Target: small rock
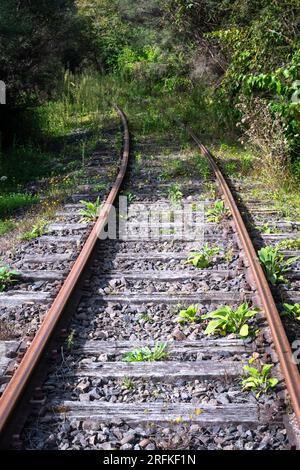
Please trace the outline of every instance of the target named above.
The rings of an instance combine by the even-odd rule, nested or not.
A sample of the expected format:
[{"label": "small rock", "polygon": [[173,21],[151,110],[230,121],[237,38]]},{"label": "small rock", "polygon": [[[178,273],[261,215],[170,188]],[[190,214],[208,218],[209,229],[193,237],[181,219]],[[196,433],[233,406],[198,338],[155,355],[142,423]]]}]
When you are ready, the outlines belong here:
[{"label": "small rock", "polygon": [[55,443],[56,439],[54,434],[50,434],[47,439],[46,442],[49,444]]},{"label": "small rock", "polygon": [[106,437],[103,433],[99,432],[97,434],[97,441],[101,443],[105,441],[106,441]]},{"label": "small rock", "polygon": [[68,433],[70,431],[71,427],[70,423],[66,422],[62,424],[60,428],[61,432],[64,433]]},{"label": "small rock", "polygon": [[124,444],[131,443],[135,438],[135,434],[133,433],[129,433],[124,436],[120,442],[121,446],[126,445]]},{"label": "small rock", "polygon": [[82,392],[84,393],[85,392],[89,389],[90,385],[89,381],[84,380],[80,382],[79,383],[76,387],[76,389],[77,389]]},{"label": "small rock", "polygon": [[230,403],[230,402],[227,397],[226,394],[220,394],[217,398],[218,402],[224,405],[226,405]]},{"label": "small rock", "polygon": [[195,433],[199,432],[199,426],[197,425],[191,425],[190,427],[190,431],[191,433]]},{"label": "small rock", "polygon": [[104,443],[99,445],[98,448],[102,450],[113,450],[113,448],[111,444],[112,443],[106,442]]},{"label": "small rock", "polygon": [[172,336],[175,340],[180,341],[182,341],[186,339],[186,337],[184,333],[177,327],[177,329],[176,327],[172,333]]},{"label": "small rock", "polygon": [[90,437],[89,438],[89,444],[94,447],[95,446],[97,441],[97,437],[94,435]]},{"label": "small rock", "polygon": [[270,441],[270,437],[267,433],[266,437],[265,435],[259,445],[258,450],[263,450],[267,448]]},{"label": "small rock", "polygon": [[106,354],[102,354],[100,355],[99,355],[97,359],[99,363],[100,362],[104,362],[108,361],[108,355]]},{"label": "small rock", "polygon": [[131,445],[133,444],[127,443],[123,445],[119,448],[122,450],[132,450],[133,446]]},{"label": "small rock", "polygon": [[75,430],[79,430],[80,428],[80,424],[81,424],[79,420],[72,420],[70,423],[71,429]]},{"label": "small rock", "polygon": [[253,450],[254,444],[251,442],[247,442],[244,447],[245,450]]},{"label": "small rock", "polygon": [[117,279],[113,279],[109,281],[109,286],[113,288],[114,288],[119,284],[119,280]]},{"label": "small rock", "polygon": [[96,421],[89,419],[84,421],[82,426],[83,430],[88,431],[98,431],[100,428],[100,423]]},{"label": "small rock", "polygon": [[79,395],[79,400],[82,401],[90,401],[90,397],[89,393],[84,393]]},{"label": "small rock", "polygon": [[150,440],[148,439],[144,439],[140,441],[139,444],[139,445],[142,449],[146,447],[150,444]]},{"label": "small rock", "polygon": [[155,446],[153,443],[151,443],[146,446],[146,450],[155,450],[156,447]]},{"label": "small rock", "polygon": [[67,450],[69,447],[69,445],[70,444],[66,443],[62,445],[58,448],[61,450]]},{"label": "small rock", "polygon": [[115,312],[113,308],[111,307],[107,307],[105,310],[105,312],[109,315],[116,313]]}]

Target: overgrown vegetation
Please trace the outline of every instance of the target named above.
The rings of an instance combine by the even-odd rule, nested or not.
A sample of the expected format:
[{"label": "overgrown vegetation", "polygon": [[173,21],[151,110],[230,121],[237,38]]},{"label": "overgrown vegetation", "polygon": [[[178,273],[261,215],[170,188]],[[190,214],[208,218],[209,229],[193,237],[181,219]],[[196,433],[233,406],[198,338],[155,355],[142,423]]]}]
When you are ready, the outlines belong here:
[{"label": "overgrown vegetation", "polygon": [[283,309],[281,313],[281,314],[283,317],[287,317],[292,320],[296,320],[300,321],[300,305],[297,303],[291,305],[291,304],[284,303],[283,305]]},{"label": "overgrown vegetation", "polygon": [[252,364],[254,362],[258,362],[258,367],[253,367],[252,365],[244,366],[244,370],[248,376],[240,381],[243,387],[243,391],[251,391],[255,392],[257,398],[259,398],[261,394],[266,393],[270,390],[276,387],[278,383],[278,378],[270,376],[273,364],[265,364],[259,360],[259,355],[255,353],[251,359],[249,360],[249,364]]},{"label": "overgrown vegetation", "polygon": [[286,272],[290,271],[292,264],[297,261],[300,257],[298,256],[285,259],[283,254],[279,253],[278,249],[271,246],[267,246],[262,248],[258,251],[258,255],[261,263],[263,267],[267,278],[270,283],[275,286],[278,283],[284,283],[288,282],[284,275]]},{"label": "overgrown vegetation", "polygon": [[23,207],[28,207],[39,202],[39,196],[33,196],[27,193],[19,194],[21,193],[10,193],[6,194],[0,195],[0,217],[6,216],[11,214],[18,209],[25,208]]},{"label": "overgrown vegetation", "polygon": [[4,235],[14,229],[16,225],[12,220],[0,220],[0,236],[3,235]]},{"label": "overgrown vegetation", "polygon": [[229,209],[226,208],[223,201],[216,201],[213,207],[212,208],[207,210],[206,213],[206,217],[208,222],[219,223],[224,219],[229,217],[230,213]]},{"label": "overgrown vegetation", "polygon": [[[0,198],[9,198],[14,194],[37,197],[32,183],[56,175],[68,174],[75,159],[78,168],[84,165],[99,135],[100,126],[112,119],[111,102],[118,102],[127,111],[135,137],[171,135],[175,128],[183,143],[187,140],[184,124],[193,127],[205,141],[215,143],[223,151],[225,147],[240,163],[230,160],[225,164],[228,175],[242,175],[251,168],[264,177],[275,197],[295,199],[298,190],[295,182],[300,180],[299,141],[299,27],[300,23],[298,0],[283,1],[263,0],[222,0],[218,2],[209,0],[59,0],[50,2],[3,0],[0,7],[0,36],[1,78],[7,85],[7,106],[0,105]],[[185,165],[179,158],[162,172],[161,179],[173,179],[190,175]],[[14,206],[9,199],[3,206],[12,208],[0,213],[2,226],[6,217],[19,208],[26,207],[20,199]],[[209,179],[210,171],[205,160],[198,158],[198,171],[205,180]],[[171,197],[176,205],[181,199],[179,187]],[[289,199],[287,206],[298,205]]]},{"label": "overgrown vegetation", "polygon": [[168,191],[168,197],[171,202],[175,205],[179,205],[182,200],[183,196],[183,194],[181,190],[180,189],[180,185],[179,185],[176,183],[175,183],[171,185]]},{"label": "overgrown vegetation", "polygon": [[43,219],[41,219],[35,224],[34,224],[32,229],[28,231],[26,231],[20,236],[21,240],[29,240],[37,238],[45,234],[46,232],[46,227],[48,223],[48,221]]},{"label": "overgrown vegetation", "polygon": [[2,292],[5,290],[14,283],[17,282],[20,275],[17,270],[12,269],[7,266],[0,266],[0,292]]},{"label": "overgrown vegetation", "polygon": [[80,202],[84,207],[82,210],[81,208],[79,212],[81,216],[81,217],[80,221],[86,223],[96,220],[99,214],[99,212],[101,204],[100,197],[97,197],[96,201],[94,203],[92,202],[81,200]]},{"label": "overgrown vegetation", "polygon": [[186,262],[188,264],[190,264],[200,269],[204,269],[208,267],[213,263],[214,257],[220,253],[221,248],[217,246],[210,246],[206,242],[201,249],[197,252],[191,252]]},{"label": "overgrown vegetation", "polygon": [[247,337],[250,333],[248,321],[255,316],[258,312],[258,308],[250,308],[247,303],[243,303],[235,310],[228,306],[223,306],[212,312],[202,315],[201,320],[209,319],[210,321],[205,329],[204,333],[208,335],[214,334],[218,334],[222,336],[233,333],[237,334],[242,337]]},{"label": "overgrown vegetation", "polygon": [[259,167],[273,184],[275,179],[280,180],[292,169],[295,176],[299,177],[299,141],[298,136],[300,128],[299,113],[300,106],[299,93],[299,69],[300,65],[299,44],[299,35],[300,15],[298,0],[275,1],[271,0],[222,0],[218,2],[196,0],[192,1],[176,0],[166,0],[168,15],[178,33],[198,46],[200,51],[208,50],[210,54],[204,65],[199,58],[199,68],[202,64],[202,73],[211,80],[213,73],[218,86],[216,99],[219,105],[219,113],[224,113],[223,102],[230,102],[232,106],[229,118],[238,122],[244,135],[241,140],[246,140],[256,152]]},{"label": "overgrown vegetation", "polygon": [[177,319],[176,320],[180,325],[184,325],[187,323],[195,323],[199,321],[200,321],[200,317],[198,315],[198,305],[190,305],[187,309],[181,310]]},{"label": "overgrown vegetation", "polygon": [[283,240],[277,244],[277,249],[280,250],[288,250],[295,251],[300,250],[300,238],[296,239],[287,239]]},{"label": "overgrown vegetation", "polygon": [[167,348],[167,343],[156,343],[153,348],[145,347],[137,348],[132,351],[125,353],[123,357],[123,361],[128,362],[146,362],[159,361],[168,357]]}]

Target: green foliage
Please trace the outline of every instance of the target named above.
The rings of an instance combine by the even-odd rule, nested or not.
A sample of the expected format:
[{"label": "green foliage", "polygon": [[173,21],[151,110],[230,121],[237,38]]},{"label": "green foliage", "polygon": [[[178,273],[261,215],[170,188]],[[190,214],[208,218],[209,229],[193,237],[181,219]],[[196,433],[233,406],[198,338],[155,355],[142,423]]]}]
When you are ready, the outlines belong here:
[{"label": "green foliage", "polygon": [[97,68],[103,72],[109,69],[117,68],[118,61],[120,50],[122,54],[123,47],[127,48],[127,43],[133,36],[129,22],[123,21],[119,8],[121,3],[117,0],[76,0],[79,17],[84,19],[88,30],[87,35],[92,51],[96,54]]},{"label": "green foliage", "polygon": [[208,161],[207,158],[205,158],[197,154],[195,157],[196,163],[196,167],[199,173],[204,180],[209,180],[212,175],[211,169]]},{"label": "green foliage", "polygon": [[137,348],[130,352],[124,354],[123,359],[126,362],[147,362],[158,361],[167,358],[168,355],[166,349],[168,344],[164,343],[156,343],[154,347],[151,350],[149,347],[145,347]]},{"label": "green foliage", "polygon": [[237,334],[242,337],[247,337],[250,333],[249,329],[248,320],[256,315],[259,310],[256,308],[251,309],[247,303],[243,303],[235,310],[228,306],[223,306],[214,311],[204,315],[202,315],[201,319],[211,319],[204,333],[208,335],[214,334],[218,334],[222,336],[233,333]]},{"label": "green foliage", "polygon": [[208,243],[205,243],[201,249],[201,250],[197,252],[193,252],[189,255],[187,260],[186,262],[187,264],[191,264],[195,267],[202,269],[206,268],[210,266],[215,256],[220,253],[220,247],[216,246],[209,247]]},{"label": "green foliage", "polygon": [[180,91],[185,90],[187,91],[191,89],[193,85],[191,80],[185,77],[182,77],[174,75],[175,76],[167,77],[163,80],[163,91],[167,93],[176,92]]},{"label": "green foliage", "polygon": [[122,382],[122,387],[127,390],[133,390],[135,388],[135,384],[133,380],[127,377],[125,377]]},{"label": "green foliage", "polygon": [[76,16],[73,0],[54,0],[50,2],[20,2],[16,0],[2,0],[0,6],[0,43],[1,77],[9,86],[10,97],[8,110],[12,106],[36,103],[37,99],[42,97],[45,93],[51,95],[54,87],[58,82],[63,69],[66,64],[76,67],[83,58],[78,59],[76,52],[80,51],[84,26]]},{"label": "green foliage", "polygon": [[9,220],[0,220],[0,236],[4,235],[9,232],[13,230],[16,226],[16,225],[13,221]]},{"label": "green foliage", "polygon": [[[231,120],[240,121],[244,132],[250,126],[254,131],[250,144],[263,155],[272,152],[273,136],[269,128],[269,122],[265,121],[266,113],[250,113],[256,98],[262,98],[270,113],[270,122],[275,121],[281,129],[286,140],[286,148],[281,149],[285,163],[290,156],[299,163],[299,133],[300,129],[299,112],[300,106],[299,91],[300,49],[299,34],[300,18],[298,0],[275,1],[271,0],[236,0],[232,1],[222,0],[218,2],[206,0],[202,1],[164,0],[167,16],[174,29],[186,40],[191,40],[204,55],[205,48],[209,47],[214,56],[215,63],[220,67],[216,97],[220,112],[226,116],[221,104],[226,101],[231,103],[231,110],[225,111]],[[235,109],[235,105],[242,100],[246,107]],[[264,130],[267,131],[262,143],[260,134],[264,135]]]},{"label": "green foliage", "polygon": [[144,312],[140,314],[139,317],[140,320],[150,323],[154,323],[155,321],[152,316],[148,313],[146,312]]},{"label": "green foliage", "polygon": [[172,203],[176,205],[180,203],[181,202],[183,197],[183,193],[180,190],[180,186],[176,183],[175,183],[171,185],[168,191],[168,197]]},{"label": "green foliage", "polygon": [[[43,124],[43,131],[47,137],[54,137],[64,136],[74,130],[80,128],[97,129],[99,126],[100,118],[102,111],[102,106],[106,105],[104,99],[100,77],[97,73],[88,70],[79,74],[75,74],[68,70],[66,70],[62,77],[59,93],[56,100],[49,102],[37,109],[41,116],[41,120]],[[87,151],[87,142],[83,139],[78,142],[81,148],[81,156],[85,158]]]},{"label": "green foliage", "polygon": [[227,263],[228,264],[230,264],[233,260],[233,256],[234,258],[233,250],[231,249],[229,249],[225,252],[224,259]]},{"label": "green foliage", "polygon": [[80,210],[79,212],[81,216],[81,222],[87,223],[96,220],[99,214],[100,209],[101,205],[100,198],[99,196],[94,203],[88,201],[80,200],[80,203],[84,205],[85,208]]},{"label": "green foliage", "polygon": [[107,189],[107,183],[106,183],[102,182],[104,183],[99,183],[93,184],[93,192],[101,192]]},{"label": "green foliage", "polygon": [[188,174],[188,170],[185,164],[185,162],[179,159],[175,159],[167,163],[166,167],[163,171],[160,176],[160,178],[164,180],[174,178],[180,176],[185,176]]},{"label": "green foliage", "polygon": [[259,367],[257,368],[250,366],[244,366],[245,371],[249,377],[242,380],[243,391],[249,390],[256,392],[256,399],[263,393],[267,393],[271,389],[275,388],[278,383],[278,379],[274,377],[270,377],[271,370],[274,364],[266,364],[260,363]]},{"label": "green foliage", "polygon": [[279,253],[278,249],[271,246],[267,246],[260,249],[258,253],[259,258],[262,265],[264,269],[266,276],[268,280],[272,285],[276,285],[278,283],[284,283],[288,281],[286,279],[283,274],[291,269],[291,265],[300,258],[299,256],[290,258],[285,260],[283,254]]},{"label": "green foliage", "polygon": [[8,266],[0,266],[0,292],[2,292],[8,288],[11,285],[17,281],[20,274],[15,270],[10,269]]},{"label": "green foliage", "polygon": [[14,193],[16,190],[16,185],[33,181],[33,179],[43,176],[47,170],[49,175],[52,169],[51,166],[51,155],[49,151],[44,151],[37,145],[35,146],[31,141],[26,144],[15,145],[6,152],[2,154],[0,148],[0,172],[7,177],[6,181],[0,185],[3,189],[7,189]]},{"label": "green foliage", "polygon": [[237,166],[238,165],[234,162],[226,162],[224,165],[224,170],[226,175],[228,175],[232,176],[236,175],[238,171]]},{"label": "green foliage", "polygon": [[296,239],[286,239],[277,244],[277,250],[287,250],[296,251],[300,249],[300,238]]},{"label": "green foliage", "polygon": [[275,226],[270,226],[269,223],[266,223],[262,225],[258,225],[255,227],[259,232],[267,234],[273,234],[280,233],[280,228],[279,228]]},{"label": "green foliage", "polygon": [[157,64],[160,58],[161,54],[160,50],[157,46],[145,45],[142,50],[138,51],[134,50],[129,47],[123,47],[117,58],[117,72],[123,75],[136,76],[141,72],[143,78],[150,78],[153,73],[156,69],[153,65]]},{"label": "green foliage", "polygon": [[187,323],[195,323],[199,321],[200,321],[200,319],[197,314],[198,314],[198,305],[192,305],[187,308],[187,309],[179,311],[179,315],[176,321],[180,324],[183,325]]},{"label": "green foliage", "polygon": [[136,195],[133,193],[129,191],[128,191],[124,193],[126,195],[128,203],[130,204],[136,200]]},{"label": "green foliage", "polygon": [[70,351],[73,347],[74,345],[74,340],[76,333],[76,332],[73,328],[68,335],[66,341],[68,351],[69,349]]},{"label": "green foliage", "polygon": [[213,208],[207,210],[206,212],[207,220],[208,222],[219,223],[224,219],[229,217],[230,213],[229,209],[226,208],[223,201],[216,201]]},{"label": "green foliage", "polygon": [[0,217],[2,217],[11,214],[17,210],[23,208],[28,207],[39,202],[39,197],[26,193],[23,194],[19,193],[12,193],[8,194],[4,194],[0,195]]},{"label": "green foliage", "polygon": [[[231,61],[223,85],[224,94],[230,93],[235,96],[242,95],[249,97],[249,106],[251,106],[251,97],[259,96],[266,97],[271,113],[281,120],[283,130],[287,138],[290,152],[295,153],[299,147],[299,140],[297,136],[300,130],[298,115],[300,107],[296,81],[299,77],[300,60],[299,47],[299,40],[295,32],[299,26],[299,17],[292,2],[285,1],[275,4],[271,1],[261,5],[258,14],[252,17],[248,26],[231,31],[229,45],[227,41],[227,47],[233,51]],[[220,35],[219,39],[225,46],[226,40]]]},{"label": "green foliage", "polygon": [[300,322],[300,305],[297,303],[293,304],[293,305],[285,303],[283,305],[283,310],[281,313],[282,316],[287,317],[293,320],[299,320]]},{"label": "green foliage", "polygon": [[37,238],[45,234],[46,232],[46,226],[47,226],[49,222],[43,219],[41,219],[33,226],[32,230],[24,232],[20,237],[21,240],[29,240]]}]

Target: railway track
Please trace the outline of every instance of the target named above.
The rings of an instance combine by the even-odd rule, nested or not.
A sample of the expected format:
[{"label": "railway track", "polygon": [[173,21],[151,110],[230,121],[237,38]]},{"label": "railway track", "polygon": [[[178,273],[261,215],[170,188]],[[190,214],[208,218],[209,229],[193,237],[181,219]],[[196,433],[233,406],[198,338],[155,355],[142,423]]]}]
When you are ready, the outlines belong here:
[{"label": "railway track", "polygon": [[[174,143],[147,143],[136,150],[136,155],[143,154],[142,162],[137,156],[125,175],[129,152],[129,134],[125,117],[120,111],[124,127],[124,149],[120,172],[98,220],[64,284],[14,375],[4,390],[0,407],[1,426],[4,445],[28,449],[100,449],[145,450],[166,449],[287,449],[295,446],[299,413],[299,373],[292,359],[292,352],[269,289],[234,201],[212,157],[205,148],[200,147],[216,172],[199,176],[198,157],[183,151]],[[259,306],[260,310],[250,322],[250,328],[257,333],[245,340],[234,334],[207,336],[204,331],[209,321],[201,321],[201,316],[225,304],[235,310],[245,301],[252,307]],[[271,376],[279,380],[275,389],[256,398],[254,393],[242,392],[241,381],[250,357],[258,363],[273,364]],[[100,241],[96,238],[103,228],[121,185],[129,206],[127,225],[119,216],[119,236]],[[204,241],[216,249],[207,266],[200,268],[186,262],[190,253],[201,249]],[[221,188],[229,212],[218,222],[208,222],[205,214],[214,204]],[[169,182],[165,172],[179,160],[183,163],[183,171]],[[194,305],[196,310],[187,322],[180,313]],[[144,361],[130,362],[142,353]],[[118,208],[122,216],[122,201]],[[39,363],[39,371],[32,372]],[[215,174],[221,187],[217,187]]]}]

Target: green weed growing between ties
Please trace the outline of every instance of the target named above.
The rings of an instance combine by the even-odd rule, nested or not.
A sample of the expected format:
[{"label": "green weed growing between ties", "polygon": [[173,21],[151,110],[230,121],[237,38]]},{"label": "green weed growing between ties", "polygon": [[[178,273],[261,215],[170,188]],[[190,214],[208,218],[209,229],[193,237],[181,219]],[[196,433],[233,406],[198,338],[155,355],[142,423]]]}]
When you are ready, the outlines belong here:
[{"label": "green weed growing between ties", "polygon": [[80,203],[84,205],[84,209],[80,209],[79,213],[80,213],[81,217],[80,221],[86,223],[88,223],[96,220],[99,214],[101,205],[100,198],[99,196],[94,203],[88,201],[80,200]]},{"label": "green weed growing between ties", "polygon": [[271,246],[266,247],[262,248],[258,251],[258,255],[261,263],[264,269],[266,276],[268,280],[272,285],[276,285],[278,283],[286,283],[287,281],[284,275],[286,272],[290,271],[292,264],[297,261],[300,257],[299,256],[288,258],[290,259],[285,260],[283,254],[279,253],[278,249]]},{"label": "green weed growing between ties", "polygon": [[123,355],[123,361],[128,362],[146,362],[159,361],[168,358],[167,347],[167,343],[156,343],[153,348],[145,347],[137,348]]},{"label": "green weed growing between ties", "polygon": [[229,209],[226,208],[223,201],[216,201],[213,208],[207,210],[206,213],[207,220],[208,222],[219,223],[224,219],[229,217],[230,213]]},{"label": "green weed growing between ties", "polygon": [[47,233],[46,226],[47,226],[49,222],[43,219],[41,219],[33,226],[32,230],[24,232],[20,237],[21,240],[26,241],[37,238]]},{"label": "green weed growing between ties", "polygon": [[168,191],[168,197],[171,202],[175,205],[179,205],[183,198],[183,194],[181,190],[180,191],[180,186],[176,183],[173,183]]},{"label": "green weed growing between ties", "polygon": [[[254,391],[256,398],[259,398],[261,394],[265,394],[270,390],[276,387],[278,383],[278,379],[271,376],[271,371],[273,367],[273,364],[266,364],[259,360],[259,356],[256,352],[249,361],[250,366],[244,366],[244,370],[248,376],[241,381],[242,386],[244,391]],[[254,362],[259,362],[257,367],[250,365]]]},{"label": "green weed growing between ties", "polygon": [[211,265],[213,261],[215,256],[219,254],[221,250],[221,248],[217,246],[214,246],[210,247],[206,242],[201,249],[197,252],[191,252],[187,259],[186,264],[190,264],[197,268],[201,269],[205,269]]},{"label": "green weed growing between ties", "polygon": [[5,291],[8,287],[17,282],[21,274],[17,271],[8,267],[9,266],[0,266],[0,292],[1,292]]},{"label": "green weed growing between ties", "polygon": [[296,320],[300,321],[300,306],[298,303],[292,304],[283,303],[283,309],[281,313],[281,316],[286,317],[292,320]]},{"label": "green weed growing between ties", "polygon": [[204,320],[208,319],[210,320],[204,332],[207,335],[217,334],[223,336],[234,333],[244,338],[250,335],[251,331],[248,322],[252,318],[260,311],[256,308],[250,308],[247,303],[243,303],[235,310],[228,306],[223,306],[212,312],[202,315],[200,319]]},{"label": "green weed growing between ties", "polygon": [[198,315],[198,305],[190,305],[187,309],[181,310],[177,319],[176,320],[180,325],[184,325],[188,323],[196,323],[200,321],[200,317]]}]

